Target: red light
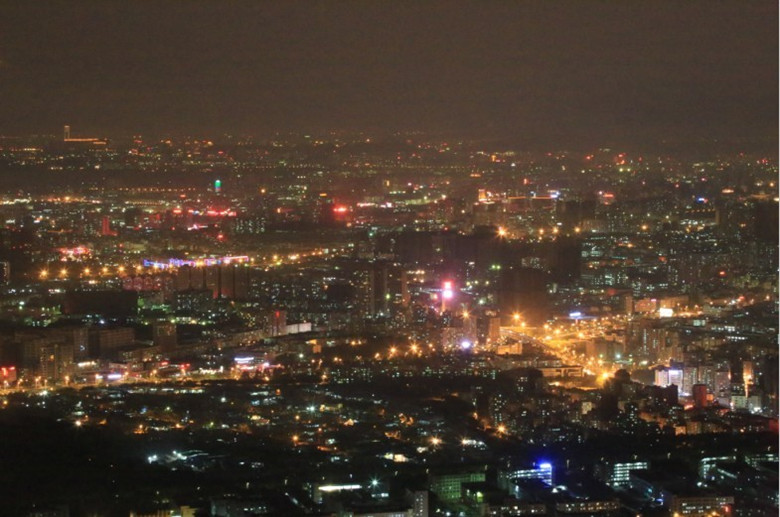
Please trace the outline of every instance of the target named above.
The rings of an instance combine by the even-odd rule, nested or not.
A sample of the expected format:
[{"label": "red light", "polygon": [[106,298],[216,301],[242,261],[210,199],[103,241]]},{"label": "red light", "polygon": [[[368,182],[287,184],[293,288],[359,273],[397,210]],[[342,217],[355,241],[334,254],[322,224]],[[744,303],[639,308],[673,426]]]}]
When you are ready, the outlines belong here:
[{"label": "red light", "polygon": [[448,300],[453,298],[454,297],[453,286],[453,282],[451,281],[445,281],[443,284],[442,295],[443,299]]},{"label": "red light", "polygon": [[348,210],[349,209],[345,206],[338,206],[334,207],[333,211],[337,213],[346,213]]}]

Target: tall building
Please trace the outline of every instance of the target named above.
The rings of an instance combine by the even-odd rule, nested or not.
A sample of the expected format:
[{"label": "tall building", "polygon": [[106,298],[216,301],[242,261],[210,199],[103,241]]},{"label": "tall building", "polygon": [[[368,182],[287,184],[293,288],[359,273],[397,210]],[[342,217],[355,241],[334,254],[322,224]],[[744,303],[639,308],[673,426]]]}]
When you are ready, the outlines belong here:
[{"label": "tall building", "polygon": [[10,279],[11,269],[9,261],[0,261],[0,285],[4,285],[9,283]]},{"label": "tall building", "polygon": [[467,483],[484,482],[486,474],[483,469],[478,471],[473,471],[453,472],[438,474],[429,474],[429,481],[430,490],[438,496],[441,501],[448,503],[456,502],[461,499],[462,489],[462,484]]},{"label": "tall building", "polygon": [[184,266],[179,268],[176,274],[175,284],[177,291],[200,290],[207,289],[211,291],[213,298],[246,299],[248,295],[250,269],[244,265],[238,264],[228,264],[203,267]]},{"label": "tall building", "polygon": [[358,304],[360,313],[365,317],[389,316],[391,303],[393,297],[390,284],[394,273],[386,262],[367,262],[360,266],[355,273],[356,277]]},{"label": "tall building", "polygon": [[102,217],[101,226],[101,235],[104,236],[108,236],[112,235],[110,220],[109,216],[104,216]]},{"label": "tall building", "polygon": [[429,517],[429,494],[427,490],[423,490],[421,491],[416,491],[413,493],[412,508],[412,517]]},{"label": "tall building", "polygon": [[698,408],[704,408],[707,404],[707,398],[708,388],[706,384],[694,384],[692,390],[692,394],[694,401],[694,405]]},{"label": "tall building", "polygon": [[153,341],[154,345],[160,347],[160,351],[164,354],[174,351],[177,345],[177,324],[162,320],[153,324]]}]

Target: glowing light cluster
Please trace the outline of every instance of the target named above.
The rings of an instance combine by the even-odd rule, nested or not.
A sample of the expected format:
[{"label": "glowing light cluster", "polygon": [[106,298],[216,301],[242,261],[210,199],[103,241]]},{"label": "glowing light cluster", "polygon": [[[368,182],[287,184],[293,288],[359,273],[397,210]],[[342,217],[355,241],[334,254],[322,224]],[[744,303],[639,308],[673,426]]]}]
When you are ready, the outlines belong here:
[{"label": "glowing light cluster", "polygon": [[166,269],[186,266],[197,267],[220,265],[227,265],[235,263],[245,263],[249,261],[249,256],[231,256],[195,259],[178,259],[170,258],[167,262],[144,259],[142,264],[146,267],[153,267],[157,269]]}]

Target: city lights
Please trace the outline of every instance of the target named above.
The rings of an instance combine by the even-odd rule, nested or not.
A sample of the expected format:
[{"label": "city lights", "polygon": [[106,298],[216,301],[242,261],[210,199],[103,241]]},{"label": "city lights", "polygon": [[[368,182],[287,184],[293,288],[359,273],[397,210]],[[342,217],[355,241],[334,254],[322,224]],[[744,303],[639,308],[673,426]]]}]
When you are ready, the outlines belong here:
[{"label": "city lights", "polygon": [[205,2],[192,5],[123,4],[121,12],[82,1],[73,9],[21,2],[4,4],[0,154],[0,328],[0,450],[8,476],[0,488],[3,515],[604,515],[778,515],[778,168],[775,93],[777,6],[724,0],[704,8],[682,2],[617,9],[605,3],[481,3],[479,9],[441,5],[377,7],[374,3],[275,5]]}]

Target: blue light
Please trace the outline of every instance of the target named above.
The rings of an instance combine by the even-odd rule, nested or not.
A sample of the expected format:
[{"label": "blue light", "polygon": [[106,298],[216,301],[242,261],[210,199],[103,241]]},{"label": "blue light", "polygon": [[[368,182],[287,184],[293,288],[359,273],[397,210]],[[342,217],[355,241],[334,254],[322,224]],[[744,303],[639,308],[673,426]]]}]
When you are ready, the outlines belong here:
[{"label": "blue light", "polygon": [[545,462],[539,464],[539,469],[542,470],[552,470],[552,466],[551,463],[547,462]]}]

